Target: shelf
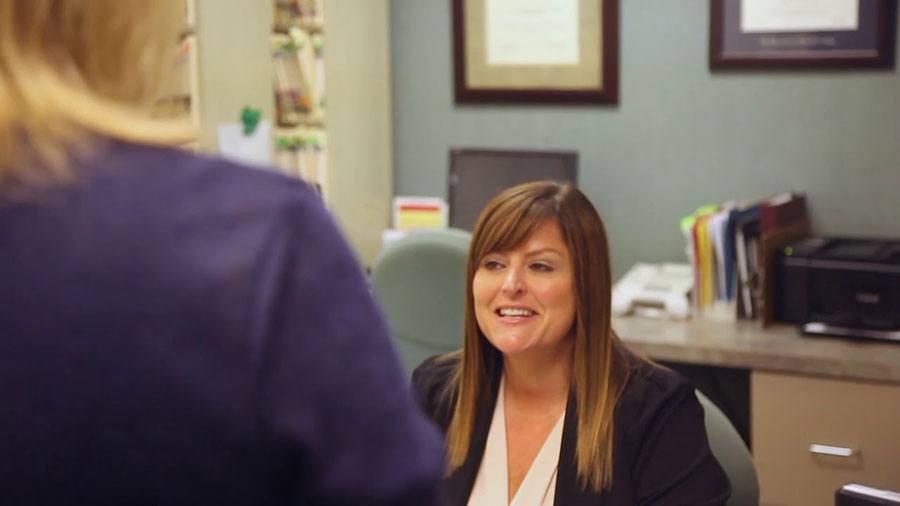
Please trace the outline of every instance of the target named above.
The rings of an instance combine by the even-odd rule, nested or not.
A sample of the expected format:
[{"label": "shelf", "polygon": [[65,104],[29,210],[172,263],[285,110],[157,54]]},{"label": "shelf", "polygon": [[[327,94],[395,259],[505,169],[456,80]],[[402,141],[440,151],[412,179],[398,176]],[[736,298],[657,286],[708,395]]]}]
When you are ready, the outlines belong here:
[{"label": "shelf", "polygon": [[197,52],[197,40],[195,35],[188,35],[179,42],[179,49],[174,69],[162,85],[160,96],[153,108],[154,117],[169,119],[189,118],[196,129],[200,124],[199,101],[199,88]]},{"label": "shelf", "polygon": [[196,9],[196,0],[184,0],[185,4],[186,31],[193,32],[195,29],[197,24]]},{"label": "shelf", "polygon": [[324,27],[324,0],[274,0],[273,4],[274,10],[273,32],[287,33],[291,27],[297,27],[307,31],[313,32],[322,31]]},{"label": "shelf", "polygon": [[309,22],[296,22],[286,26],[277,26],[273,29],[273,33],[281,35],[288,35],[293,27],[304,31],[312,33],[322,32],[324,29],[324,21],[311,21]]}]

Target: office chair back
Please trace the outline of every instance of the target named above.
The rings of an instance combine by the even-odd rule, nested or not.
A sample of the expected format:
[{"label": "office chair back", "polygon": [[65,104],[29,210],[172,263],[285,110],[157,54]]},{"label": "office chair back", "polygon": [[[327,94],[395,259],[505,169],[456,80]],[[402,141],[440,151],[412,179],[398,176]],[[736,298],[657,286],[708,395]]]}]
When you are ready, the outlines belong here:
[{"label": "office chair back", "polygon": [[757,476],[751,455],[740,435],[723,412],[703,394],[697,389],[696,394],[705,412],[705,426],[712,451],[724,469],[731,483],[732,495],[728,502],[728,506],[759,506],[759,492]]},{"label": "office chair back", "polygon": [[462,347],[465,292],[466,264],[470,235],[467,231],[452,229],[414,231],[405,237],[388,245],[375,262],[372,273],[372,282],[376,297],[380,302],[393,333],[398,351],[409,373],[426,358]]}]

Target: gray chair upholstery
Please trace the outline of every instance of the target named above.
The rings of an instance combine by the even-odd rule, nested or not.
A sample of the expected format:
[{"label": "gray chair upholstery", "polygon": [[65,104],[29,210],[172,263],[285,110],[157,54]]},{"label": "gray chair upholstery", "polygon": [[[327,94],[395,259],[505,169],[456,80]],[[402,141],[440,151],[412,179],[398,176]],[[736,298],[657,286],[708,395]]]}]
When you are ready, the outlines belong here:
[{"label": "gray chair upholstery", "polygon": [[696,394],[705,412],[705,426],[712,451],[723,467],[730,480],[732,489],[732,496],[728,502],[728,506],[759,506],[759,493],[757,476],[751,456],[743,440],[724,413],[697,389]]},{"label": "gray chair upholstery", "polygon": [[428,356],[450,352],[461,347],[463,332],[466,266],[470,233],[457,229],[415,231],[387,246],[376,261],[372,271],[372,282],[375,294],[383,309],[392,331],[398,351],[409,373]]}]

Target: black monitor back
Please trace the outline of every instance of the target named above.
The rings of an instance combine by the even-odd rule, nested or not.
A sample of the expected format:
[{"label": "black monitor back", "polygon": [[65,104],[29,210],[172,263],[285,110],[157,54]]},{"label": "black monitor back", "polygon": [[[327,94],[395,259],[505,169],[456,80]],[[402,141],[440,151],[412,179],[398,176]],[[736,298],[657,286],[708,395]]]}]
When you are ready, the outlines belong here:
[{"label": "black monitor back", "polygon": [[565,151],[513,151],[470,149],[451,149],[450,154],[450,163],[448,177],[449,226],[472,231],[479,214],[490,199],[506,188],[530,181],[551,180],[577,184],[577,153]]}]

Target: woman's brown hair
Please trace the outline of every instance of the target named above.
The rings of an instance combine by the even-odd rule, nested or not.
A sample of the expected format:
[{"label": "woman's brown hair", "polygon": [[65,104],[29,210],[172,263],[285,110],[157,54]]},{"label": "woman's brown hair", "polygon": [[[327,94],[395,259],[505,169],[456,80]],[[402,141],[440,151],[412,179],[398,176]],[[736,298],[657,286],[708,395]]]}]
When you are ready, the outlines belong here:
[{"label": "woman's brown hair", "polygon": [[474,230],[467,263],[465,317],[462,356],[448,391],[457,394],[447,437],[450,472],[462,465],[470,449],[472,432],[479,400],[491,393],[494,380],[502,367],[502,354],[487,341],[476,321],[472,285],[475,273],[486,254],[511,250],[523,244],[539,226],[550,219],[558,223],[572,259],[576,296],[576,309],[571,387],[575,400],[578,420],[576,458],[577,473],[582,486],[597,491],[610,487],[612,479],[614,411],[628,378],[627,355],[611,327],[611,274],[606,232],[598,213],[585,195],[570,185],[546,181],[522,184],[506,190],[492,199],[481,213]]}]

